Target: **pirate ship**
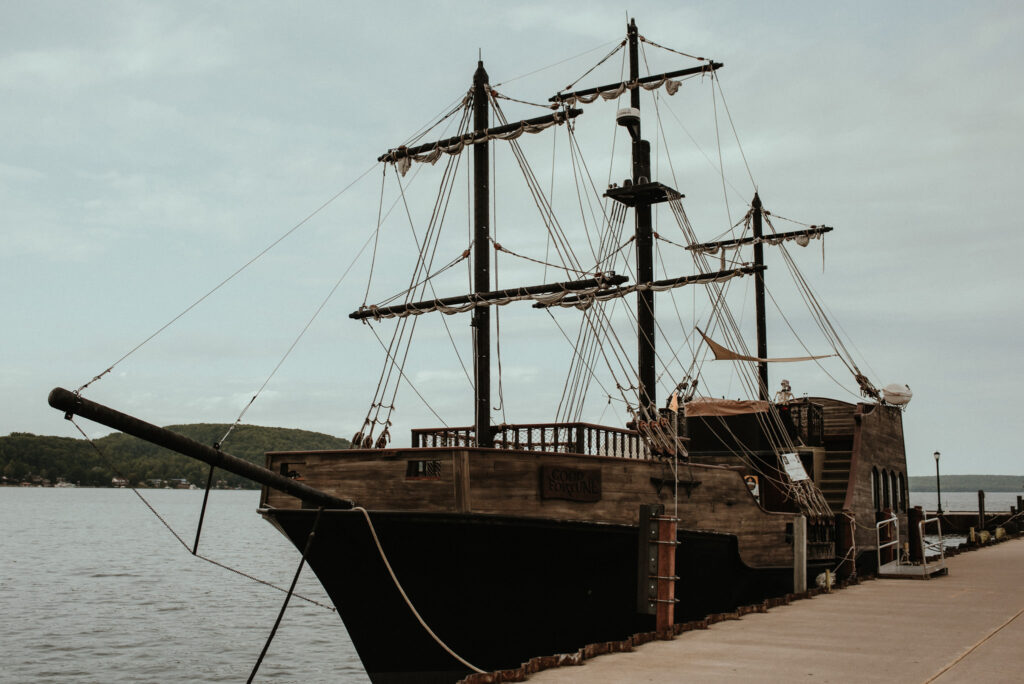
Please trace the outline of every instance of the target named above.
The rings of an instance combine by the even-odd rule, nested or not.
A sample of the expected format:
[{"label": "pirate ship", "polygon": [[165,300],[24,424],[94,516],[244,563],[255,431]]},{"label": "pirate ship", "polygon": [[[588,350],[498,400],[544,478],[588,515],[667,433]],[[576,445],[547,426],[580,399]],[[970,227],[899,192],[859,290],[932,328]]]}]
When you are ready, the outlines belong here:
[{"label": "pirate ship", "polygon": [[[259,513],[299,547],[334,603],[373,682],[454,682],[470,673],[514,667],[533,656],[571,651],[793,591],[823,569],[852,574],[874,556],[876,517],[893,513],[905,520],[907,492],[900,403],[906,398],[892,387],[879,392],[859,370],[804,279],[795,279],[835,354],[850,369],[864,400],[852,402],[769,392],[768,364],[819,361],[823,355],[774,360],[767,353],[764,246],[779,248],[792,272],[799,273],[786,245],[820,239],[832,228],[815,224],[780,233],[757,194],[730,238],[701,243],[684,209],[682,192],[652,178],[651,145],[642,135],[641,93],[671,95],[691,81],[714,84],[721,63],[702,58],[683,68],[641,77],[640,49],[651,44],[630,21],[626,37],[604,61],[621,50],[629,72],[619,81],[596,87],[563,89],[550,98],[551,114],[508,122],[481,60],[465,96],[451,112],[461,129],[453,136],[391,148],[378,159],[401,179],[416,164],[428,169],[441,160],[439,191],[424,230],[414,235],[418,250],[409,287],[390,299],[358,307],[350,318],[385,329],[385,365],[364,421],[349,450],[267,453],[265,469],[233,458],[220,446],[204,446],[59,388],[50,393],[51,405],[238,473],[264,485]],[[578,151],[573,128],[585,105],[620,99],[614,122],[629,135],[629,177],[604,189],[588,259],[562,228],[516,139],[560,127]],[[496,421],[492,383],[492,312],[516,301],[577,316],[565,395],[552,423]],[[420,316],[467,315],[472,341],[473,424],[412,429],[409,447],[392,444],[393,413],[412,335]],[[491,264],[498,254],[521,256],[497,242],[493,231],[491,149],[497,145],[508,145],[521,167],[559,259],[531,259],[566,276],[553,281],[499,289]],[[738,401],[703,394],[699,364],[678,362],[685,346],[664,331],[656,314],[656,300],[684,287],[703,289],[711,305],[706,321],[690,321],[703,353],[733,367],[749,395]],[[458,163],[466,156],[472,161],[471,245],[444,268],[432,266]],[[582,421],[581,404],[603,364],[628,418],[617,426]],[[758,350],[750,354],[726,302],[730,283],[744,277],[754,280]],[[655,273],[656,244],[672,241],[653,229],[653,211],[664,209],[697,273]],[[462,261],[471,262],[470,293],[439,297],[440,275]],[[625,319],[628,335],[614,332]]]}]

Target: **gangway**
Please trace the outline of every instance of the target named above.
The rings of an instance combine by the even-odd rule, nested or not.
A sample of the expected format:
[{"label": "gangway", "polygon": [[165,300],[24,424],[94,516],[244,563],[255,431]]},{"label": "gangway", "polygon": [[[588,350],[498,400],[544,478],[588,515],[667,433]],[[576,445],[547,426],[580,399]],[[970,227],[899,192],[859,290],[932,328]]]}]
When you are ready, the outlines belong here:
[{"label": "gangway", "polygon": [[[926,518],[918,522],[918,529],[921,548],[921,563],[912,563],[900,550],[899,522],[896,515],[876,523],[876,549],[878,565],[878,577],[886,579],[929,579],[935,576],[948,574],[948,569],[945,562],[941,523],[938,517]],[[891,547],[895,549],[893,561],[882,563],[883,550]],[[927,541],[925,534],[927,527],[934,524],[937,541]],[[894,531],[889,541],[882,542],[883,529]]]}]

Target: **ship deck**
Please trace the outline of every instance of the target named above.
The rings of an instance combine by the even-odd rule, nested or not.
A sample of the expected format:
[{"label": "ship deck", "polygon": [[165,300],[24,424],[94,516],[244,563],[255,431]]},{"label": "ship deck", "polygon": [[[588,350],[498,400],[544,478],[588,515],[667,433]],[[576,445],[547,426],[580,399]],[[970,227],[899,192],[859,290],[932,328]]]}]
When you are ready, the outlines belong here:
[{"label": "ship deck", "polygon": [[1024,652],[1018,646],[1024,639],[1024,584],[1020,580],[1024,557],[1024,539],[1020,538],[948,559],[949,575],[927,581],[875,580],[735,620],[717,623],[707,630],[687,632],[670,641],[651,642],[626,653],[602,656],[585,661],[583,667],[565,667],[539,672],[528,679],[535,684],[604,683],[638,681],[652,683],[688,681],[713,682],[837,682],[860,681],[918,682],[1016,682],[1024,671]]}]

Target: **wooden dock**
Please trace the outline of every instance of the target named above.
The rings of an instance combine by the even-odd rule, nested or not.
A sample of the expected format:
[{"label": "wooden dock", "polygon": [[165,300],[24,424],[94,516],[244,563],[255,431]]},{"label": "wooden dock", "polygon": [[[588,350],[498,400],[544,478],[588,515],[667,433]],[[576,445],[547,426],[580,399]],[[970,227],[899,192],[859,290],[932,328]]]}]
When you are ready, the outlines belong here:
[{"label": "wooden dock", "polygon": [[[928,580],[873,580],[838,591],[713,625],[707,630],[685,632],[671,641],[650,642],[630,652],[596,657],[577,667],[562,667],[533,674],[528,680],[535,684],[585,683],[590,684],[706,682],[912,682],[944,684],[960,683],[1024,682],[1024,539],[1017,539],[948,559],[949,575]],[[685,602],[686,588],[680,587],[676,594]]]}]

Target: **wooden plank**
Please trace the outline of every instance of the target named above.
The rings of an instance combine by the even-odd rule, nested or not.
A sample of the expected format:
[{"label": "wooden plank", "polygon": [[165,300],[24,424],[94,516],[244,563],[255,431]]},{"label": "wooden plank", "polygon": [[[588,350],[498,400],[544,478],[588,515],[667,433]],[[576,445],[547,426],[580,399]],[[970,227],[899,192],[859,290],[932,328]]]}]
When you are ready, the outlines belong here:
[{"label": "wooden plank", "polygon": [[[300,475],[307,484],[353,501],[372,510],[459,512],[631,525],[636,525],[639,504],[662,503],[673,511],[673,488],[655,483],[673,480],[671,468],[666,462],[524,451],[451,448],[349,452],[304,452]],[[737,469],[711,465],[688,464],[680,468],[680,479],[701,482],[688,494],[680,487],[678,507],[681,529],[737,535],[741,558],[750,566],[788,566],[792,561],[792,549],[786,540],[785,524],[793,518],[790,514],[765,512],[752,497]],[[590,502],[540,498],[540,468],[544,466],[601,471],[601,500]],[[440,465],[438,479],[406,479],[407,463],[411,460],[438,460]],[[298,508],[297,499],[269,491],[265,504],[280,508]],[[293,452],[268,455],[268,467],[300,461]]]},{"label": "wooden plank", "polygon": [[469,455],[467,451],[463,450],[452,453],[455,511],[467,513],[471,511]]}]

